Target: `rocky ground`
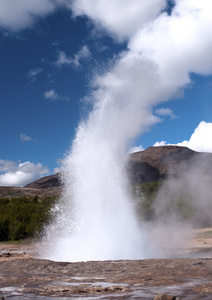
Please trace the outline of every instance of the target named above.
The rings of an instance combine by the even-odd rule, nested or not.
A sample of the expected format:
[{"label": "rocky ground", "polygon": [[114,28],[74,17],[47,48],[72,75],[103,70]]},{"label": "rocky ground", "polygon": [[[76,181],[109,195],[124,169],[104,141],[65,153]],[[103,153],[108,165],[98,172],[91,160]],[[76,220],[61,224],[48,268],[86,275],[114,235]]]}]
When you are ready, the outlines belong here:
[{"label": "rocky ground", "polygon": [[201,229],[195,233],[195,238],[190,246],[190,250],[185,253],[184,258],[180,257],[171,259],[150,259],[146,260],[98,261],[73,263],[63,262],[55,262],[36,258],[36,246],[32,244],[19,244],[17,245],[0,243],[0,299],[40,299],[45,300],[54,298],[57,299],[125,299],[155,299],[159,300],[184,299],[212,299],[212,229]]}]

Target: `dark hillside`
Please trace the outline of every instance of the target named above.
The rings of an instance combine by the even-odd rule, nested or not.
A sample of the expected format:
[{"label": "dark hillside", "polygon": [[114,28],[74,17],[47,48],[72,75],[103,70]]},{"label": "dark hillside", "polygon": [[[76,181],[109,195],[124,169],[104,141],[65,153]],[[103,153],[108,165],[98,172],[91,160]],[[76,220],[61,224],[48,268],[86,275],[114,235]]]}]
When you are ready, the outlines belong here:
[{"label": "dark hillside", "polygon": [[163,179],[165,179],[170,176],[180,176],[181,173],[192,167],[193,164],[199,162],[200,165],[206,162],[207,166],[207,172],[212,175],[212,153],[202,153],[193,151],[186,147],[174,146],[160,146],[158,147],[150,147],[143,151],[138,152],[130,154],[129,167],[129,172],[133,183],[142,183],[156,181]]},{"label": "dark hillside", "polygon": [[56,174],[48,176],[43,177],[31,183],[23,187],[25,188],[30,188],[43,189],[55,187],[61,186],[60,173],[56,173]]}]

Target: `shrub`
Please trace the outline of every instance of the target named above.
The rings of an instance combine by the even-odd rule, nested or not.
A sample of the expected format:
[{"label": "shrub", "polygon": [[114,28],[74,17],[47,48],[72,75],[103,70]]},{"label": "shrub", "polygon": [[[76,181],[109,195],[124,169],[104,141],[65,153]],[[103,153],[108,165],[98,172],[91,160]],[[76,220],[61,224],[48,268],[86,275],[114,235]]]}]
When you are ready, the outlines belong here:
[{"label": "shrub", "polygon": [[19,240],[25,238],[34,236],[41,231],[45,223],[49,221],[51,217],[50,210],[56,201],[56,197],[46,197],[39,202],[38,197],[18,197],[10,199],[4,198],[0,200],[0,241]]}]

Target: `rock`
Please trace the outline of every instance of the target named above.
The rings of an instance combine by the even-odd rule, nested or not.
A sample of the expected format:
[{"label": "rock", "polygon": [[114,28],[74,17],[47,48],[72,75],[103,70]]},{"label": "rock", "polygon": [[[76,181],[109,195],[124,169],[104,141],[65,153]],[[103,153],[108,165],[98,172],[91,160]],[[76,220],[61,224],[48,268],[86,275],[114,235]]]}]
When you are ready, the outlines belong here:
[{"label": "rock", "polygon": [[178,297],[171,295],[163,294],[159,294],[155,296],[154,299],[155,300],[179,300],[179,297]]},{"label": "rock", "polygon": [[9,251],[5,250],[1,252],[0,257],[7,257],[11,256],[11,253]]},{"label": "rock", "polygon": [[[12,258],[0,258],[0,296],[3,291],[5,299],[10,299],[15,298],[14,293],[16,292],[20,294],[20,299],[48,299],[52,298],[57,299],[75,299],[79,298],[100,299],[143,299],[166,300],[195,299],[211,299],[212,291],[212,258],[204,259],[198,258],[197,260],[188,258],[166,259],[130,260],[108,261],[94,261],[70,263],[66,262],[57,262],[38,258],[34,258],[27,255],[17,256],[12,253]],[[159,288],[163,288],[174,294],[176,289],[179,296],[170,295],[163,293],[156,296],[154,291]]]}]

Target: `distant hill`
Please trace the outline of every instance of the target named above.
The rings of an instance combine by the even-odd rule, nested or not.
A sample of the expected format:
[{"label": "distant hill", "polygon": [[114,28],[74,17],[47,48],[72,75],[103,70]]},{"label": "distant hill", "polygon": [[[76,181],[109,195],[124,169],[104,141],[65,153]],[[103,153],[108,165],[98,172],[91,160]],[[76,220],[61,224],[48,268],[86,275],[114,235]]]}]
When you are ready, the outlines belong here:
[{"label": "distant hill", "polygon": [[[130,154],[128,165],[128,172],[132,183],[143,183],[161,180],[165,179],[169,176],[178,176],[187,169],[190,168],[195,161],[203,162],[207,161],[207,170],[212,176],[212,153],[204,153],[196,152],[185,147],[175,146],[161,146],[157,147],[150,147],[143,151]],[[8,187],[0,186],[0,198],[5,197],[33,196],[37,195],[38,197],[53,196],[58,196],[61,192],[62,184],[60,178],[60,173],[58,173],[53,175],[47,176],[33,182],[23,187]]]},{"label": "distant hill", "polygon": [[60,173],[56,173],[56,174],[48,176],[43,177],[31,183],[24,186],[24,188],[37,189],[48,189],[61,186]]},{"label": "distant hill", "polygon": [[56,174],[48,176],[43,177],[23,187],[18,187],[0,186],[0,198],[4,198],[2,197],[8,198],[25,196],[29,197],[33,197],[37,195],[40,199],[41,198],[48,196],[59,196],[61,192],[62,185],[60,179],[60,175],[61,174],[57,173]]},{"label": "distant hill", "polygon": [[129,166],[128,167],[129,173],[133,183],[139,183],[157,181],[163,179],[165,179],[169,176],[180,176],[181,173],[189,169],[195,164],[199,163],[199,165],[206,164],[207,166],[206,170],[208,174],[212,175],[212,153],[207,153],[197,152],[190,149],[186,147],[177,146],[173,146],[168,146],[150,147],[143,151],[138,152],[130,154]]}]

